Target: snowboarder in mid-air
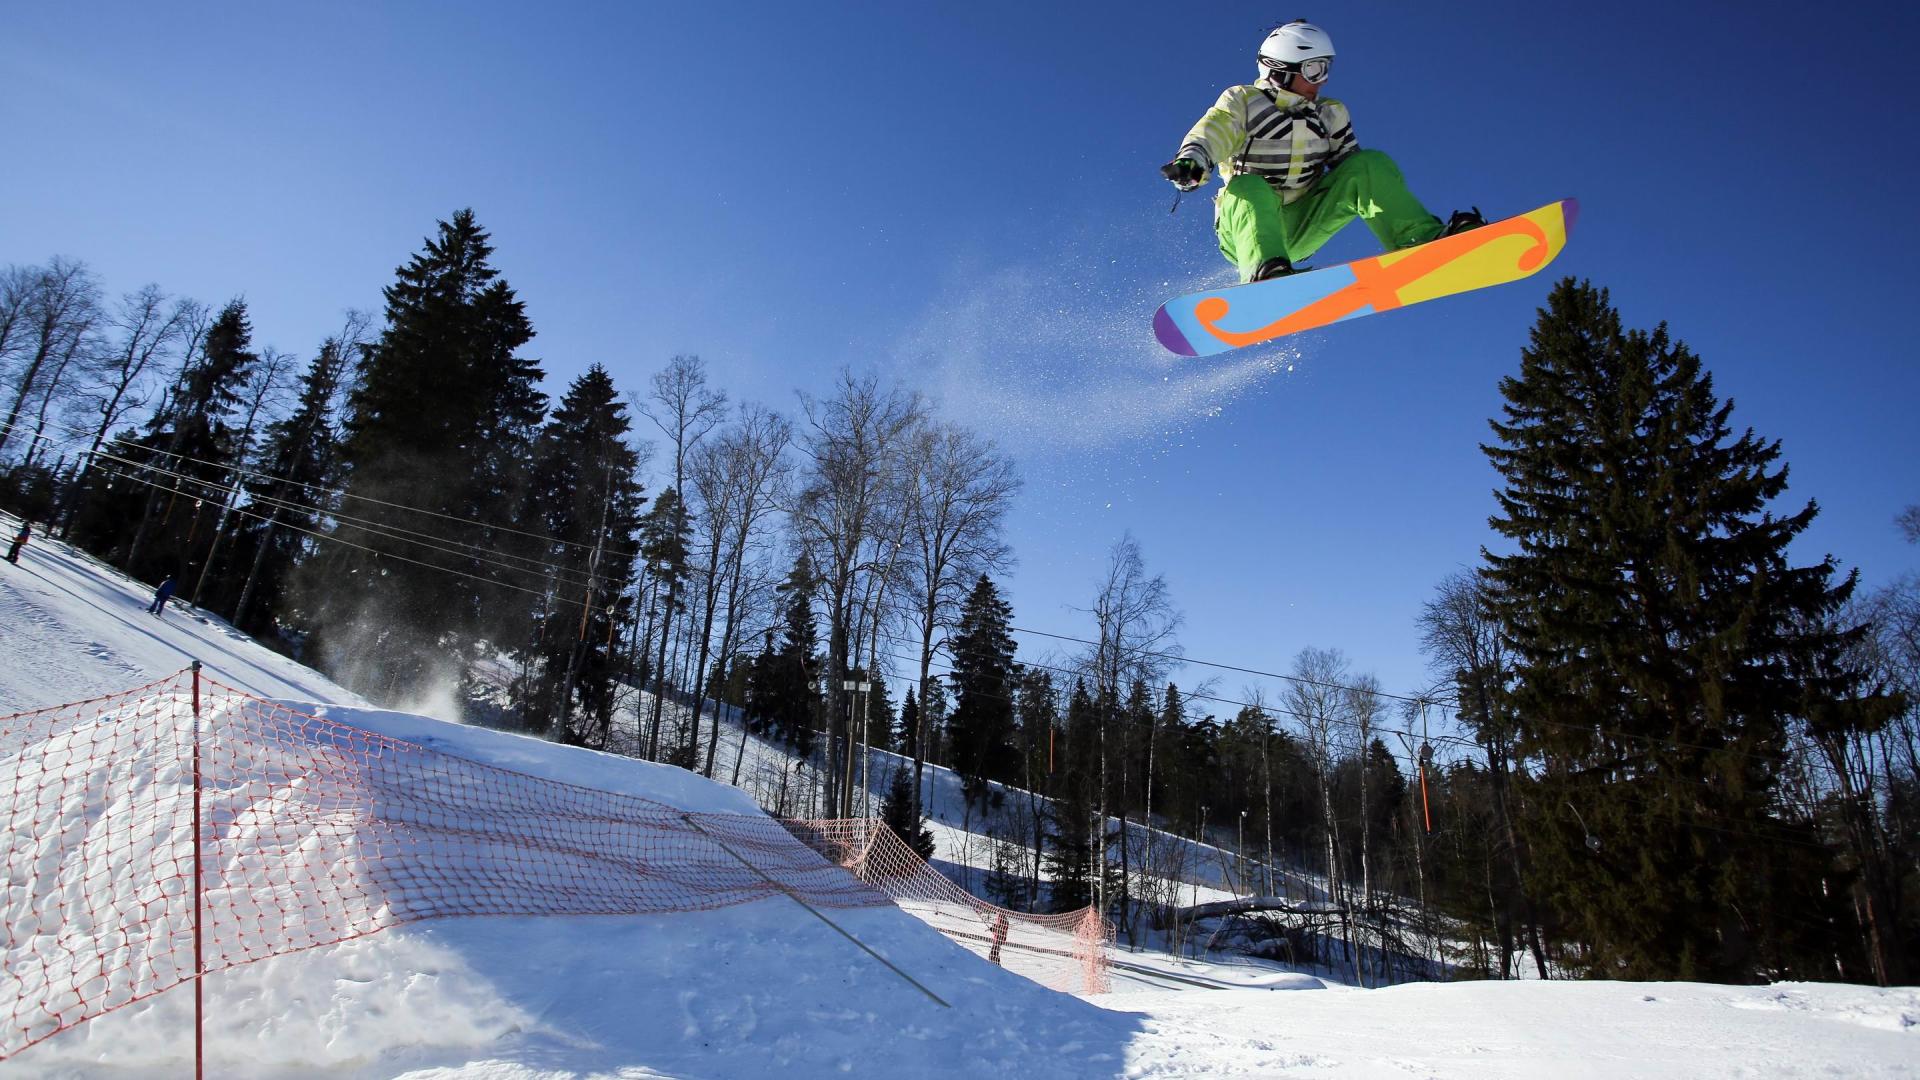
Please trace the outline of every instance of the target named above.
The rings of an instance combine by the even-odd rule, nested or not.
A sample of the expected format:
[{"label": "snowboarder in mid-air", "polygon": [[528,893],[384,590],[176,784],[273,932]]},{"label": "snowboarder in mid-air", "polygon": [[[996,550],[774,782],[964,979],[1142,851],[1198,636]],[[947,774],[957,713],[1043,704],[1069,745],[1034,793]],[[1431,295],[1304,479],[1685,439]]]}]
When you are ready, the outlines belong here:
[{"label": "snowboarder in mid-air", "polygon": [[1175,158],[1160,170],[1182,192],[1196,190],[1217,167],[1226,183],[1215,199],[1215,224],[1222,253],[1240,269],[1242,282],[1266,280],[1302,270],[1295,261],[1307,258],[1356,217],[1362,218],[1386,250],[1397,250],[1485,224],[1478,210],[1456,212],[1443,224],[1411,194],[1396,164],[1384,152],[1359,149],[1345,105],[1320,95],[1329,78],[1335,52],[1329,35],[1317,25],[1299,20],[1272,29],[1258,51],[1258,81],[1229,88],[1187,134]]}]

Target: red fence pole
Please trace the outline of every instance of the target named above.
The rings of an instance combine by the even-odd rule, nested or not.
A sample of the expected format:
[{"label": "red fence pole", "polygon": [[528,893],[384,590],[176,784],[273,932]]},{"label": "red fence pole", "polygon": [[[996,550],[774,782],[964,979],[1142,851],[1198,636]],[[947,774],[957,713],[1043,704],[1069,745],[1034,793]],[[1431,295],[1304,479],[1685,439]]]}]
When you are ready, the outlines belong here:
[{"label": "red fence pole", "polygon": [[200,732],[201,698],[200,690],[201,662],[195,659],[191,664],[192,680],[193,741],[192,755],[193,785],[193,876],[192,883],[195,980],[195,1080],[202,1080],[204,1065],[204,970],[202,915],[202,849]]}]

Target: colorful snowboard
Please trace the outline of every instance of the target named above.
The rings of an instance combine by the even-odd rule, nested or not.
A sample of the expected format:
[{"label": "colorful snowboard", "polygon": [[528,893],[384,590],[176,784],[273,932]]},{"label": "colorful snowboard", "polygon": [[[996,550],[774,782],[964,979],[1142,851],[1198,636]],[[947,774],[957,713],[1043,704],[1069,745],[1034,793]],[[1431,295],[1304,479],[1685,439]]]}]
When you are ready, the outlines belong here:
[{"label": "colorful snowboard", "polygon": [[1163,304],[1153,319],[1156,337],[1169,351],[1188,356],[1210,355],[1353,318],[1527,277],[1548,265],[1563,248],[1578,212],[1577,200],[1566,199],[1524,214],[1406,249],[1279,278],[1181,297]]}]

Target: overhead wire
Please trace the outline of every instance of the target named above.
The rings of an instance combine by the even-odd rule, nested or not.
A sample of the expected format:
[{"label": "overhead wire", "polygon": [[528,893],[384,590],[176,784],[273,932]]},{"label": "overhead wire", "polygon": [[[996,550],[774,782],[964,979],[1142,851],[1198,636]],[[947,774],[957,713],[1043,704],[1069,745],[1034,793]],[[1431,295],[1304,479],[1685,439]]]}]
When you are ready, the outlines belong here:
[{"label": "overhead wire", "polygon": [[[548,589],[535,589],[351,542],[337,535],[306,529],[238,505],[227,506],[227,512],[280,526],[302,535],[469,580],[559,602],[568,606],[586,606],[589,611],[607,611],[605,605],[594,605]],[[570,567],[525,557],[507,555],[525,565],[478,557],[473,552],[490,550],[446,536],[393,526],[393,532],[382,532],[379,527],[362,531],[408,543],[513,572],[532,573],[547,569],[557,574],[569,573]],[[1153,650],[1132,650],[1133,655],[1236,672],[1403,702],[1447,705],[1444,701],[1292,676]],[[113,475],[162,491],[176,491],[166,484],[121,471],[130,468],[155,473],[228,495],[251,494],[236,485],[225,485],[117,455],[99,453],[94,456],[113,462]],[[1318,724],[1328,729],[1340,728],[1357,735],[1364,729],[1360,723],[1336,717],[1309,718],[1290,708],[1196,692],[1182,695],[1188,700],[1199,700],[1290,717],[1304,725]],[[1802,840],[1783,825],[1766,831],[1754,826],[1737,829],[1690,821],[1691,828],[1824,850],[1823,846]],[[293,481],[256,470],[245,470],[148,447],[138,447],[174,458],[306,489],[344,495],[341,489],[324,488]],[[1808,764],[1806,747],[1799,747],[1796,753],[1774,755],[1735,751],[1735,755],[1756,758],[1783,765],[1791,763],[1814,772],[1825,767]],[[1428,734],[1426,741],[1456,748],[1464,753],[1452,761],[1463,761],[1466,753],[1485,749],[1477,742],[1462,735]],[[276,500],[269,497],[263,499],[268,505],[289,508],[350,521],[372,521],[341,515],[336,510],[311,504]],[[1363,756],[1363,748],[1356,742],[1321,737],[1317,741],[1325,750],[1355,757]],[[396,509],[418,512],[441,519],[490,527],[485,523],[391,502],[368,499]],[[1015,632],[1096,647],[1099,643],[1069,635],[1010,626]],[[1411,729],[1396,728],[1388,724],[1364,725],[1366,732],[1414,738]],[[1023,666],[1064,674],[1085,675],[1078,669],[1026,661]],[[1637,736],[1655,745],[1711,750],[1715,748]],[[503,528],[498,531],[561,543],[569,543],[539,533]],[[918,662],[918,657],[890,651],[887,656],[902,663]],[[1625,786],[1634,795],[1651,801],[1656,795]],[[442,540],[466,550],[456,550],[435,545],[431,540]],[[123,445],[128,441],[114,438],[103,441]],[[1611,733],[1630,740],[1637,737],[1627,733]],[[588,582],[574,579],[566,584],[584,585]],[[1561,725],[1586,730],[1598,730],[1575,725]],[[941,665],[947,675],[954,669]]]},{"label": "overhead wire", "polygon": [[[315,504],[269,498],[262,500],[274,505],[355,523],[355,527],[370,534],[417,545],[482,565],[525,574],[544,573],[553,575],[556,582],[589,589],[614,582],[610,577],[582,577],[577,569],[529,556],[520,556],[449,537],[340,514],[337,510]],[[1408,695],[1285,674],[1155,650],[1126,650],[1130,655],[1223,670],[1416,705],[1424,703],[1459,712],[1458,705],[1438,697]],[[1586,725],[1536,719],[1540,725],[1600,735],[1651,746],[1725,753],[1783,764],[1788,759],[1775,755],[1716,747]],[[550,595],[548,590],[529,588],[346,541],[336,535],[295,528],[304,535],[431,569],[440,570],[468,579],[542,597]],[[311,485],[257,470],[249,470],[143,446],[113,437],[107,441],[245,475],[330,494],[347,495],[343,489]],[[237,486],[225,485],[148,463],[102,453],[97,455],[122,467],[154,472],[227,494],[253,494]],[[383,500],[367,499],[389,507],[558,544],[583,545],[544,534],[510,528]],[[1015,632],[1098,648],[1100,643],[1071,635],[1022,627],[1008,627]],[[1429,733],[1426,741],[1478,748],[1479,742],[1462,736]],[[1307,721],[1292,710],[1223,698],[1212,698],[1216,703],[1244,707],[1258,707]],[[1411,738],[1411,731],[1381,725],[1374,730]],[[269,516],[230,506],[228,510],[265,522]],[[169,491],[169,487],[118,472],[113,474]],[[434,539],[466,549],[458,551],[433,544]],[[575,607],[582,602],[562,595],[561,601]],[[689,574],[705,575],[705,568],[687,567]],[[904,662],[918,662],[918,657],[894,656]],[[280,526],[294,528],[289,522],[279,521]],[[605,610],[603,605],[589,610]]]},{"label": "overhead wire", "polygon": [[[1687,827],[1750,839],[1794,844],[1814,850],[1829,850],[1822,845],[1806,841],[1787,823],[1735,826],[1710,824],[1696,819],[1688,822]],[[1309,723],[1293,711],[1207,694],[1181,692],[1182,700],[1200,700],[1291,716],[1303,723]],[[1317,744],[1333,758],[1364,759],[1363,749],[1357,741],[1323,738]],[[1666,801],[1658,793],[1646,791],[1630,784],[1610,785],[1610,792],[1639,800],[1644,806]],[[1463,736],[1441,734],[1433,736],[1433,741],[1475,751],[1485,749]],[[1022,661],[1020,666],[1073,675],[1084,675],[1079,669]],[[989,698],[1017,706],[1018,699],[1014,694],[984,691]],[[1411,734],[1385,725],[1368,726],[1370,733]],[[1331,723],[1353,735],[1358,733],[1359,725],[1351,721]],[[1477,764],[1464,755],[1438,764]],[[890,658],[904,662],[918,659],[896,652],[887,652]],[[941,663],[943,673],[952,674],[954,669]],[[1397,763],[1401,756],[1388,751]],[[1308,736],[1310,750],[1315,740]]]},{"label": "overhead wire", "polygon": [[[582,573],[577,569],[530,556],[525,556],[439,534],[427,533],[342,514],[317,505],[288,500],[118,456],[101,453],[98,457],[114,463],[120,470],[111,474],[116,478],[139,479],[124,471],[130,468],[153,473],[224,495],[246,495],[248,499],[279,509],[295,511],[344,522],[356,530],[504,569],[530,573],[547,572],[560,576],[569,584],[584,585],[605,583],[609,578],[575,576]],[[162,483],[155,485],[164,490],[172,490]]]},{"label": "overhead wire", "polygon": [[[367,552],[381,558],[388,558],[501,588],[543,597],[550,595],[547,591],[534,589],[448,567],[353,543],[333,534],[323,533],[303,528],[286,521],[277,521],[276,526],[320,540]],[[231,507],[229,512],[266,522],[271,520],[270,516],[240,507]],[[127,475],[127,480],[166,491],[171,490],[163,484]],[[578,606],[581,602],[562,596],[554,596],[557,602],[568,603]],[[590,610],[605,611],[604,606],[590,606]]]}]

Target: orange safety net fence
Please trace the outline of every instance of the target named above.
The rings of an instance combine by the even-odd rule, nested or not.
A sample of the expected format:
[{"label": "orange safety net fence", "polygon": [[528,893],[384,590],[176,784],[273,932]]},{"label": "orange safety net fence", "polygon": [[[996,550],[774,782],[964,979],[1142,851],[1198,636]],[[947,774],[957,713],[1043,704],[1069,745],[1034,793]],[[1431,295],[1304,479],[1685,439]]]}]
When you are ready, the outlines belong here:
[{"label": "orange safety net fence", "polygon": [[132,692],[0,718],[0,839],[6,855],[0,885],[0,1059],[93,1017],[215,971],[361,936],[404,922],[455,915],[643,914],[713,909],[786,893],[817,907],[883,907],[889,900],[760,814],[688,814],[658,801],[567,784],[479,763],[305,713],[185,672]]},{"label": "orange safety net fence", "polygon": [[997,906],[969,893],[932,867],[882,822],[875,819],[785,821],[787,828],[806,843],[848,869],[855,876],[972,951],[1044,985],[1067,992],[1104,993],[1109,991],[1115,927],[1093,907],[1052,915],[1029,914]]}]

